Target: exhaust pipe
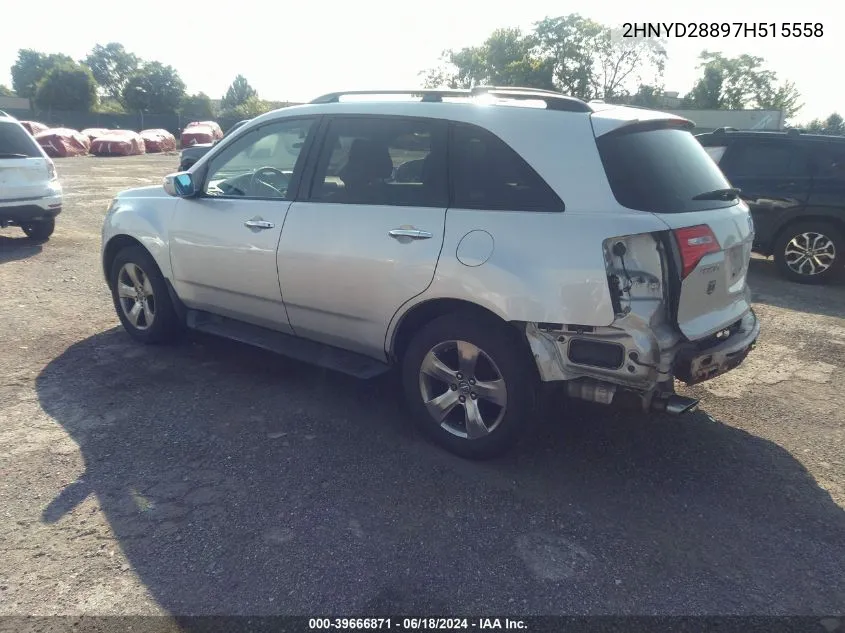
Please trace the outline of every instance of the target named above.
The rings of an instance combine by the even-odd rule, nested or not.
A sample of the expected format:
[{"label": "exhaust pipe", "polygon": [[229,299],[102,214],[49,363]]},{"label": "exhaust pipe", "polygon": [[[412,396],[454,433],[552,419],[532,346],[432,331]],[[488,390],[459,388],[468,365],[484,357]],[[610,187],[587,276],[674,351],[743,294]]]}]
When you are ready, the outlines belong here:
[{"label": "exhaust pipe", "polygon": [[667,397],[656,398],[652,402],[652,410],[667,413],[671,415],[678,415],[695,410],[699,404],[699,400],[682,396],[673,394]]}]

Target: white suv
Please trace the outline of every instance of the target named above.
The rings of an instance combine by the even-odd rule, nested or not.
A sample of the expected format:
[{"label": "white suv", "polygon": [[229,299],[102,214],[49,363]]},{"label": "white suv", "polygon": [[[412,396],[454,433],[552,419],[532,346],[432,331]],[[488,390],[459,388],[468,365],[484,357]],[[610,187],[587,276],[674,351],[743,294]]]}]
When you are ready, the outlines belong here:
[{"label": "white suv", "polygon": [[257,117],[216,146],[189,171],[168,176],[163,185],[125,191],[113,200],[103,227],[102,263],[120,320],[131,335],[145,343],[166,340],[186,327],[235,339],[358,376],[369,377],[396,366],[401,369],[407,400],[421,429],[446,448],[465,457],[489,457],[507,449],[530,420],[540,382],[564,384],[569,396],[604,403],[630,399],[645,410],[681,413],[698,403],[674,393],[674,377],[691,385],[728,371],[741,363],[760,333],[746,281],[753,234],[748,209],[692,134],[687,120],[650,110],[590,104],[552,92],[505,88],[405,92],[402,100],[388,92],[337,93]]},{"label": "white suv", "polygon": [[0,110],[0,229],[12,225],[20,226],[29,238],[40,240],[48,239],[55,228],[55,218],[62,210],[62,189],[58,181],[54,164],[28,131],[14,118]]}]

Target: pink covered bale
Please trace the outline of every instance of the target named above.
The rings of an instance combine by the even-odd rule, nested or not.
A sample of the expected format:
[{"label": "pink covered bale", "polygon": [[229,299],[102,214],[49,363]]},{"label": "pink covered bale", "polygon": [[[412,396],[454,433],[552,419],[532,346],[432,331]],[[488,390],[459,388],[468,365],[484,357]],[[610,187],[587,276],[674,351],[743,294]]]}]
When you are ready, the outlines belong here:
[{"label": "pink covered bale", "polygon": [[145,144],[147,153],[155,153],[176,151],[176,141],[175,136],[166,130],[162,129],[147,129],[140,132]]},{"label": "pink covered bale", "polygon": [[91,144],[88,137],[75,130],[66,128],[52,128],[43,131],[35,135],[36,140],[49,156],[54,158],[79,156],[88,154]]},{"label": "pink covered bale", "polygon": [[223,132],[219,124],[213,121],[203,121],[201,122],[192,122],[188,124],[181,134],[180,140],[182,147],[198,144],[206,144],[213,143],[223,137]]},{"label": "pink covered bale", "polygon": [[93,142],[97,138],[108,134],[111,130],[104,128],[89,128],[81,130],[81,133],[89,138]]},{"label": "pink covered bale", "polygon": [[34,136],[41,132],[49,129],[49,126],[39,122],[33,121],[20,121],[24,128],[26,128],[29,133]]},{"label": "pink covered bale", "polygon": [[146,150],[144,139],[138,133],[127,130],[113,130],[108,134],[94,140],[91,146],[91,153],[100,156],[125,156],[145,154]]}]

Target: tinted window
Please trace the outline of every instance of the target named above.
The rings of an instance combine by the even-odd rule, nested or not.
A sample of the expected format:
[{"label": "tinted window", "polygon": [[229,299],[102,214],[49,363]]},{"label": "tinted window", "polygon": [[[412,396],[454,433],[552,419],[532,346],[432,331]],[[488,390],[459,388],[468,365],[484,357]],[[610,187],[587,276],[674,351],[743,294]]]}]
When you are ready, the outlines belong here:
[{"label": "tinted window", "polygon": [[358,117],[333,119],[330,123],[318,162],[311,196],[311,200],[338,203],[381,205],[446,207],[448,200],[446,180],[445,143],[444,126],[439,121],[396,117]]},{"label": "tinted window", "polygon": [[216,197],[280,198],[288,199],[288,188],[309,132],[313,124],[312,119],[295,119],[268,124],[250,132],[229,145],[211,161],[204,191],[205,196]]},{"label": "tinted window", "polygon": [[688,212],[736,205],[736,200],[693,200],[697,195],[731,187],[720,169],[694,136],[687,131],[674,128],[609,133],[599,138],[597,143],[606,174],[613,193],[619,204],[632,209],[663,213]]},{"label": "tinted window", "polygon": [[511,148],[492,133],[472,125],[456,124],[452,127],[450,161],[454,207],[472,209],[542,211],[562,211],[565,205],[543,179]]},{"label": "tinted window", "polygon": [[21,155],[32,158],[42,158],[42,155],[38,148],[37,144],[31,135],[23,128],[16,123],[0,121],[0,158],[10,154]]},{"label": "tinted window", "polygon": [[737,141],[732,150],[730,158],[725,168],[729,178],[735,179],[784,178],[807,177],[809,173],[807,157],[801,146],[795,143],[760,142],[750,141]]}]

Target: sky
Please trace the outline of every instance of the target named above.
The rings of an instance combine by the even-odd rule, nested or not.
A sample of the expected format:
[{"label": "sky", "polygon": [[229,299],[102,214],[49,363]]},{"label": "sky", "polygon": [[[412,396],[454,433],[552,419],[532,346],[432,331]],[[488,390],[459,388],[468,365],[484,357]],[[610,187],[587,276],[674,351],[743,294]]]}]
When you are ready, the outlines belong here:
[{"label": "sky", "polygon": [[[845,87],[840,66],[845,52],[845,25],[829,0],[751,2],[732,0],[707,0],[685,5],[677,0],[657,0],[647,3],[614,0],[586,3],[545,0],[494,2],[443,0],[334,0],[282,3],[265,0],[238,5],[183,3],[161,0],[139,0],[119,3],[90,0],[39,0],[35,18],[30,6],[16,1],[2,10],[5,24],[10,14],[13,29],[4,24],[0,47],[0,84],[12,85],[9,71],[20,47],[83,58],[94,45],[116,40],[140,57],[175,66],[190,92],[202,92],[219,99],[237,74],[243,74],[263,99],[305,101],[327,92],[347,89],[420,87],[419,71],[437,65],[442,50],[480,44],[497,27],[519,26],[527,30],[540,18],[576,13],[615,28],[626,22],[775,22],[822,23],[824,34],[817,38],[670,38],[667,43],[668,60],[664,80],[665,91],[688,92],[699,74],[697,57],[704,48],[732,56],[747,53],[763,57],[780,79],[794,81],[806,104],[795,119],[802,122],[837,111],[845,115]],[[115,7],[119,4],[124,7],[123,18]]]}]

